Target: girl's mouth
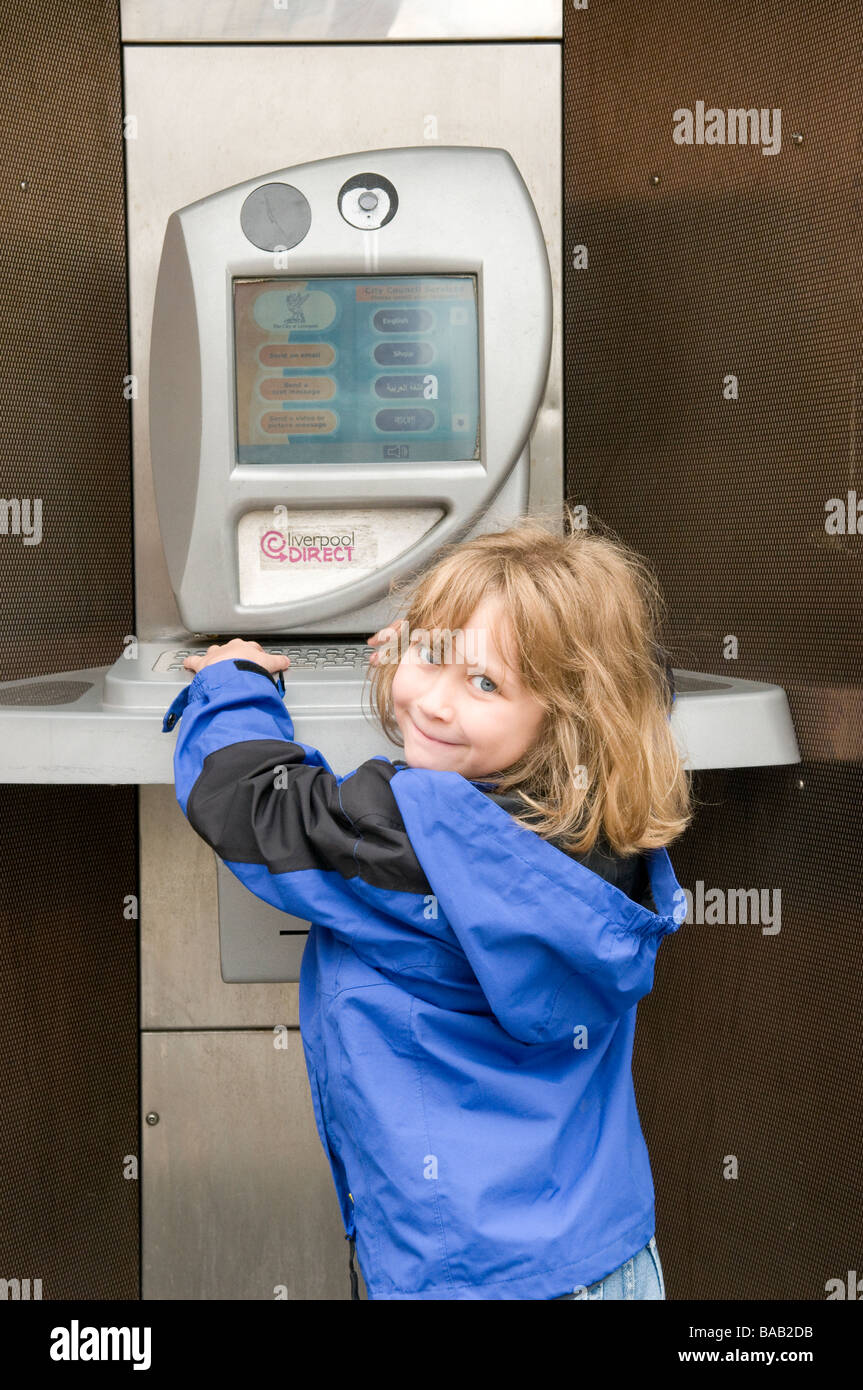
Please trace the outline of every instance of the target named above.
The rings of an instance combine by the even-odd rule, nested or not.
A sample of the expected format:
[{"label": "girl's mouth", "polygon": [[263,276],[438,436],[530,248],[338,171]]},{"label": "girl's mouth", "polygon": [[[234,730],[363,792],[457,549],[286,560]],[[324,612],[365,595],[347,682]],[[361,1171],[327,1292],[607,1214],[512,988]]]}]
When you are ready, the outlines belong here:
[{"label": "girl's mouth", "polygon": [[417,725],[415,721],[411,721],[414,723],[414,727],[422,736],[425,740],[438,746],[460,746],[452,742],[435,738],[432,736],[427,734]]}]

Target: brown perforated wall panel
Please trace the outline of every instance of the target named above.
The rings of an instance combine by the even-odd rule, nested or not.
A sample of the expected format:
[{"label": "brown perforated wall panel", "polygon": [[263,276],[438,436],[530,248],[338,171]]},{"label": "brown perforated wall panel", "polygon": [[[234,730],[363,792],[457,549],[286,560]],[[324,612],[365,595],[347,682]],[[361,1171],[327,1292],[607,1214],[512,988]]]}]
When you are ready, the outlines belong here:
[{"label": "brown perforated wall panel", "polygon": [[[0,246],[0,681],[111,664],[134,628],[129,417],[123,390],[128,367],[126,271],[119,23],[116,0],[70,5],[60,0],[35,5],[14,0],[4,5],[0,54],[0,99],[3,230]],[[0,1279],[29,1281],[30,1296],[49,1300],[139,1297],[139,1186],[125,1159],[138,1154],[137,918],[128,916],[128,896],[137,894],[137,828],[135,787],[4,786],[0,786],[0,1054],[4,1059],[0,1085]],[[46,693],[45,704],[75,698],[74,680]]]},{"label": "brown perforated wall panel", "polygon": [[[678,879],[690,891],[757,889],[781,916],[778,933],[754,922],[721,925],[698,913],[659,952],[654,992],[640,1007],[633,1074],[657,1192],[657,1240],[670,1299],[827,1298],[827,1283],[859,1267],[861,1062],[860,806],[863,801],[863,533],[827,534],[825,504],[856,489],[860,349],[862,6],[656,0],[640,5],[605,2],[580,11],[564,4],[566,498],[598,515],[653,563],[668,603],[667,643],[677,667],[778,683],[787,690],[804,762],[796,766],[695,774],[692,786],[703,804],[690,831],[670,848]],[[758,128],[760,144],[675,144],[675,111],[706,107],[781,110],[779,152],[765,155],[777,122]],[[587,247],[587,269],[572,266],[576,246]],[[725,398],[729,376],[737,378],[737,399]],[[726,659],[729,635],[737,638],[737,658]]]}]

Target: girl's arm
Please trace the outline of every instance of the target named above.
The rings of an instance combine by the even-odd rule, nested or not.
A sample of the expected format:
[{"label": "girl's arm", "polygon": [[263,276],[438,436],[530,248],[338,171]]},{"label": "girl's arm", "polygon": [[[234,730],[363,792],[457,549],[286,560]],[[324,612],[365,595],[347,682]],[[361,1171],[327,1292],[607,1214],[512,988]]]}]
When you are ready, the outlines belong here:
[{"label": "girl's arm", "polygon": [[383,756],[373,758],[339,779],[319,751],[295,740],[292,720],[268,671],[251,660],[222,660],[199,671],[166,712],[162,731],[169,732],[182,714],[174,756],[176,800],[192,826],[251,892],[300,918],[339,928],[344,933],[361,932],[368,919],[361,900],[374,901],[380,888],[426,895],[431,891],[414,853],[389,784],[397,769]]}]

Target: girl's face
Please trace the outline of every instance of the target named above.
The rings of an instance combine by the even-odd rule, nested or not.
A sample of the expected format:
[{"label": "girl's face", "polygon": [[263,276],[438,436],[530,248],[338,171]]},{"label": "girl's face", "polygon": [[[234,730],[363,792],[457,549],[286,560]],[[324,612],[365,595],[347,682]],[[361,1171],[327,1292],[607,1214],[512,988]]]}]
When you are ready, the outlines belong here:
[{"label": "girl's face", "polygon": [[392,684],[394,714],[405,741],[404,761],[411,767],[455,771],[472,781],[506,770],[521,758],[537,739],[546,712],[535,696],[524,688],[516,673],[507,665],[494,633],[502,633],[505,642],[509,626],[500,611],[500,599],[486,599],[476,608],[469,621],[450,642],[434,646],[434,633],[414,638],[401,659]]}]

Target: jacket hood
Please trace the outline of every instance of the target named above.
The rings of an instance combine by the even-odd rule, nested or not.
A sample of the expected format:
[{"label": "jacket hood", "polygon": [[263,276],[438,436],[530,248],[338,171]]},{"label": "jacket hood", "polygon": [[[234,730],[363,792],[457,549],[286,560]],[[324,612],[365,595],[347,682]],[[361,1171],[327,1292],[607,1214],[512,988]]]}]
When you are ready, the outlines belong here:
[{"label": "jacket hood", "polygon": [[514,1037],[525,1042],[560,1041],[580,1026],[602,1026],[614,1022],[651,989],[656,950],[661,937],[677,930],[685,917],[685,899],[665,848],[645,851],[644,856],[655,913],[576,859],[512,819],[510,812],[459,773],[404,767],[392,779],[391,786],[415,855],[499,1022]]},{"label": "jacket hood", "polygon": [[[643,850],[624,857],[614,853],[601,835],[590,851],[578,852],[571,849],[558,837],[542,835],[543,840],[586,867],[602,878],[619,888],[631,899],[655,913],[656,905],[652,896],[646,858]],[[468,779],[471,786],[480,790],[485,797],[504,809],[511,816],[520,815],[524,810],[524,803],[516,793],[501,793],[495,790],[495,782]],[[392,763],[397,768],[405,768],[409,765],[402,760]]]}]

